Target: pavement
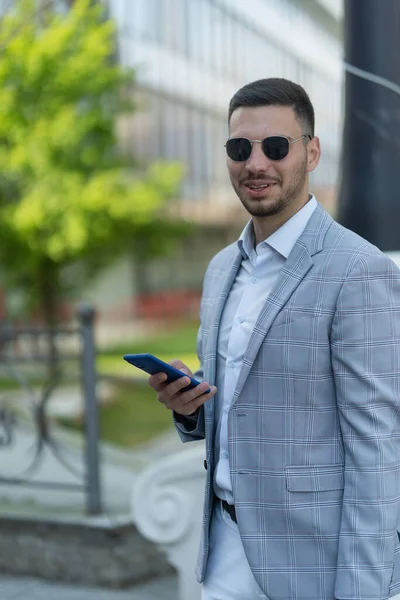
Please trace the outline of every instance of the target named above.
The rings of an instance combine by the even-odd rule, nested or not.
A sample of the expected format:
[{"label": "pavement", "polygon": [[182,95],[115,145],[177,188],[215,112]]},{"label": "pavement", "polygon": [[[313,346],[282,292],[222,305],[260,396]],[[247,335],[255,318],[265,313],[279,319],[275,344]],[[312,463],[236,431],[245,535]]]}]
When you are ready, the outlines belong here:
[{"label": "pavement", "polygon": [[18,579],[6,576],[0,576],[0,600],[7,600],[178,600],[178,590],[176,577],[163,578],[149,583],[138,585],[130,589],[120,590],[112,590],[101,588],[78,587],[70,585],[53,583],[32,579]]}]

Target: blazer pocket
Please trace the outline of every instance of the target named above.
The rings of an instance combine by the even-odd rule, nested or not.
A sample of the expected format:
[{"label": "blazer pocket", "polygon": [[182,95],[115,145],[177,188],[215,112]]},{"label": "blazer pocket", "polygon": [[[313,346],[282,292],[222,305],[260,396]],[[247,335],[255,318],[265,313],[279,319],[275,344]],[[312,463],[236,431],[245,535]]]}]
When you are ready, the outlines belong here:
[{"label": "blazer pocket", "polygon": [[285,468],[286,485],[288,492],[316,492],[336,490],[340,490],[344,489],[344,468],[342,464],[334,464],[330,465],[290,465]]},{"label": "blazer pocket", "polygon": [[295,316],[291,318],[289,317],[283,317],[283,320],[278,321],[279,315],[277,318],[272,324],[270,329],[282,327],[286,325],[295,325],[302,322],[320,318],[319,316],[313,313],[300,316]]}]

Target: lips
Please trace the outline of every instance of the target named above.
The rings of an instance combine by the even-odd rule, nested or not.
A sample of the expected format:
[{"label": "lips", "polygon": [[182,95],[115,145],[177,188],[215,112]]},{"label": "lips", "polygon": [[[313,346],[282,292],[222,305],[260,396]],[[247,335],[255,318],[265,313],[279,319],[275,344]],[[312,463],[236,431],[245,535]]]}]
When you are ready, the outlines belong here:
[{"label": "lips", "polygon": [[253,190],[259,190],[264,189],[270,187],[271,184],[255,185],[246,184],[246,188],[247,187]]},{"label": "lips", "polygon": [[278,182],[274,180],[248,180],[242,182],[243,185],[249,188],[255,189],[259,189],[271,186],[276,184]]},{"label": "lips", "polygon": [[274,186],[276,182],[269,182],[246,182],[243,184],[247,191],[250,196],[254,198],[259,198],[263,196],[268,190]]}]

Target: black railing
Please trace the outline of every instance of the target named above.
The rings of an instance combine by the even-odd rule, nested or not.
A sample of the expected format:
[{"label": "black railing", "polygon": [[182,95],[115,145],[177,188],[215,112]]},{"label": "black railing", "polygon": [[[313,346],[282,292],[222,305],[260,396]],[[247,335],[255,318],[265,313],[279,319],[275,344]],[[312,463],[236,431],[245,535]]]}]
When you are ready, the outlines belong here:
[{"label": "black railing", "polygon": [[[73,490],[86,492],[86,512],[93,515],[102,513],[99,456],[99,441],[98,408],[96,394],[96,381],[94,327],[95,311],[90,307],[80,307],[78,314],[79,323],[77,327],[65,328],[53,328],[21,327],[6,325],[0,326],[0,378],[2,386],[0,402],[0,485],[13,485],[60,490]],[[64,447],[57,439],[53,420],[49,415],[49,404],[66,373],[72,369],[75,377],[79,375],[84,401],[85,444],[84,469],[78,469],[69,459]],[[34,445],[26,454],[26,464],[15,474],[2,475],[1,451],[6,448],[12,451],[16,443],[16,436],[32,436],[32,431],[35,439]],[[45,480],[35,477],[43,460],[46,451],[50,453],[60,467],[69,473],[75,481]]]}]

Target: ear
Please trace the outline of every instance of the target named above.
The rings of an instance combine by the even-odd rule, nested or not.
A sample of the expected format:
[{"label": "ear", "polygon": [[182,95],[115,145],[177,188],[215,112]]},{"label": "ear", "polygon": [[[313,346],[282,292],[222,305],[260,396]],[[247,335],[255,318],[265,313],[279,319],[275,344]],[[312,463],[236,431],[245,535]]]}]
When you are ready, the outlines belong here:
[{"label": "ear", "polygon": [[316,135],[313,139],[308,142],[307,147],[307,171],[312,172],[317,166],[320,160],[321,155],[320,140]]}]

